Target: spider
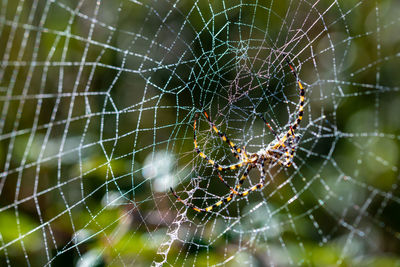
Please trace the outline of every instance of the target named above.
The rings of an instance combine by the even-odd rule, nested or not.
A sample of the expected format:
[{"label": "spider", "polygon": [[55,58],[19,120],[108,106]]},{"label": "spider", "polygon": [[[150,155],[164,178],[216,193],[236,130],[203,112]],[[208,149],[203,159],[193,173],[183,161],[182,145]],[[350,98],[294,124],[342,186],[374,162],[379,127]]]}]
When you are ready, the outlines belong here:
[{"label": "spider", "polygon": [[[194,143],[195,151],[204,159],[217,170],[218,178],[229,188],[231,192],[227,197],[223,197],[218,201],[212,205],[205,208],[200,208],[181,199],[171,187],[170,190],[177,200],[186,206],[191,208],[197,212],[208,212],[221,205],[230,202],[235,196],[242,197],[248,195],[249,193],[263,188],[266,181],[265,164],[278,164],[284,167],[289,167],[292,165],[295,152],[300,138],[295,132],[303,118],[305,91],[303,86],[298,78],[295,69],[287,59],[287,62],[298,84],[300,93],[299,109],[297,117],[293,124],[289,126],[289,130],[278,135],[264,118],[261,117],[272,133],[276,137],[267,146],[254,153],[247,152],[245,148],[239,148],[223,133],[219,131],[209,116],[205,111],[203,113],[211,127],[222,140],[228,144],[234,156],[240,162],[226,166],[221,165],[217,163],[200,150],[197,143],[196,132],[196,127],[198,116],[196,112],[193,128],[194,128]],[[222,178],[220,171],[233,170],[245,166],[247,167],[234,188],[232,187]],[[260,172],[260,178],[259,183],[243,191],[239,190],[253,168],[258,168]]]}]

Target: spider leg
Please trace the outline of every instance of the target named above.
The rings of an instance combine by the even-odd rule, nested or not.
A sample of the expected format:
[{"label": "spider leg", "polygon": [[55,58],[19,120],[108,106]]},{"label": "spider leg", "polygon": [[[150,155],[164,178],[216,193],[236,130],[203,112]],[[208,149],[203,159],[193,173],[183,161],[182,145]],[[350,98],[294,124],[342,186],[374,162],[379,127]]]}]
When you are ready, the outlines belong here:
[{"label": "spider leg", "polygon": [[253,167],[253,165],[252,164],[248,164],[246,169],[240,179],[239,178],[238,184],[234,187],[236,188],[231,187],[222,177],[218,171],[218,174],[219,178],[224,184],[224,185],[228,187],[233,194],[238,195],[239,195],[238,191],[241,187],[244,182],[248,176],[250,171]]},{"label": "spider leg", "polygon": [[[286,163],[286,167],[290,167],[292,164],[292,162],[294,155],[296,147],[295,144],[292,144],[287,148],[290,148],[290,150],[288,149],[285,151]],[[288,138],[289,136],[289,132],[291,133],[290,134],[293,138],[294,141],[295,139],[294,131],[291,125],[290,127],[290,131],[289,131],[287,135]]]},{"label": "spider leg", "polygon": [[266,120],[262,115],[259,115],[264,122],[267,126],[271,132],[277,140],[278,141],[280,141],[279,137],[272,127]]},{"label": "spider leg", "polygon": [[207,113],[205,111],[203,112],[210,125],[213,129],[219,136],[221,139],[222,140],[228,144],[232,152],[237,159],[240,159],[240,155],[242,152],[241,148],[239,148],[231,141],[229,139],[224,133],[219,131],[218,129],[212,121]]},{"label": "spider leg", "polygon": [[233,199],[234,193],[231,193],[226,197],[221,198],[221,199],[212,205],[205,208],[200,208],[191,203],[187,203],[187,202],[182,200],[175,192],[171,187],[170,189],[172,193],[175,197],[180,202],[186,206],[191,208],[197,212],[208,212],[224,203],[228,203],[229,202]]},{"label": "spider leg", "polygon": [[[253,165],[251,164],[249,164],[242,176],[239,180],[238,183],[235,188],[235,192],[239,192],[238,191],[241,187],[248,176],[248,175],[250,171],[253,167]],[[240,193],[236,193],[237,195]]]},{"label": "spider leg", "polygon": [[[203,158],[216,169],[219,171],[228,170],[233,170],[246,164],[248,163],[244,161],[243,160],[237,163],[231,165],[225,166],[221,165],[217,163],[213,160],[208,157],[207,155],[202,152],[198,146],[197,141],[196,134],[194,130],[194,142],[195,150],[199,155],[199,156]],[[195,120],[194,127],[195,128],[196,126],[196,122]],[[244,154],[245,152],[247,156],[247,153],[243,150]]]},{"label": "spider leg", "polygon": [[238,191],[245,180],[247,178],[250,171],[253,167],[253,165],[249,164],[242,176],[239,180],[239,184],[238,185],[237,184],[235,189],[228,184],[222,177],[218,171],[218,174],[219,178],[224,184],[226,186],[231,190],[231,192],[228,196],[223,198],[212,205],[205,208],[200,208],[191,203],[188,203],[182,200],[175,192],[171,187],[170,189],[172,193],[175,197],[176,197],[178,201],[187,206],[198,212],[207,212],[223,204],[223,203],[227,203],[231,201],[232,200],[234,195],[237,195],[242,196],[242,194],[238,193]]},{"label": "spider leg", "polygon": [[301,82],[298,79],[298,83],[300,90],[300,98],[299,109],[298,116],[295,122],[292,126],[293,130],[295,130],[298,126],[302,120],[304,111],[304,105],[305,95],[305,91],[303,86]]},{"label": "spider leg", "polygon": [[292,147],[290,153],[288,151],[286,152],[287,156],[286,163],[287,161],[286,166],[289,167],[292,165],[292,164],[295,151],[296,148],[294,147]]},{"label": "spider leg", "polygon": [[263,188],[265,185],[266,175],[264,167],[264,161],[261,162],[261,167],[260,169],[261,175],[259,183],[246,190],[242,192],[240,192],[239,191],[238,196],[241,196],[240,197],[248,195],[251,192],[255,191],[255,190]]},{"label": "spider leg", "polygon": [[276,149],[280,147],[286,148],[285,151],[285,163],[284,165],[289,168],[292,164],[293,159],[296,147],[296,143],[289,144],[289,146],[287,149],[285,143],[287,139],[291,136],[293,137],[293,142],[296,142],[294,141],[296,137],[294,133],[294,130],[296,130],[303,118],[304,109],[305,93],[304,87],[298,77],[295,69],[289,61],[290,60],[286,59],[287,63],[289,66],[298,84],[300,92],[299,109],[297,117],[294,123],[290,127],[290,128],[284,136],[277,144],[277,145],[273,147]]},{"label": "spider leg", "polygon": [[280,164],[285,166],[287,167],[290,167],[292,163],[292,159],[293,159],[296,147],[295,146],[291,146],[287,148],[285,152],[285,164]]},{"label": "spider leg", "polygon": [[[299,109],[297,117],[294,123],[290,127],[290,128],[284,136],[274,147],[274,149],[281,147],[286,147],[285,143],[287,139],[290,135],[294,137],[294,130],[296,130],[303,118],[304,111],[305,91],[304,87],[301,82],[298,78],[297,74],[294,68],[290,63],[289,60],[286,60],[298,84],[300,92]],[[294,152],[287,152],[287,156],[289,157],[293,157],[288,154],[290,153],[294,155]],[[289,167],[290,165],[291,164],[287,165]]]},{"label": "spider leg", "polygon": [[304,88],[301,82],[298,78],[297,74],[294,67],[293,67],[289,61],[289,60],[286,59],[287,63],[289,66],[292,72],[295,77],[299,87],[300,93],[299,109],[298,116],[296,120],[291,127],[292,128],[291,131],[296,130],[302,120],[304,111],[305,92]]},{"label": "spider leg", "polygon": [[[290,68],[298,84],[300,91],[300,99],[298,116],[296,120],[293,125],[290,126],[290,129],[287,134],[286,137],[288,137],[290,133],[294,136],[294,131],[299,125],[302,120],[304,111],[305,90],[301,82],[298,78],[297,74],[294,67],[292,65],[288,59],[286,59],[286,61]],[[282,144],[285,142],[286,138],[285,139],[281,141],[279,137],[272,127],[266,120],[263,116],[260,115],[261,118],[278,141]]]},{"label": "spider leg", "polygon": [[195,117],[196,116],[194,123],[194,144],[196,152],[210,164],[216,169],[219,171],[228,170],[233,170],[244,165],[248,163],[248,155],[245,149],[241,149],[237,147],[226,137],[226,135],[220,132],[209,118],[207,113],[205,111],[204,113],[209,122],[212,126],[215,131],[219,134],[221,138],[229,144],[233,153],[238,156],[239,160],[241,157],[241,155],[237,153],[242,153],[245,158],[240,161],[240,162],[233,164],[225,166],[221,165],[217,163],[202,152],[198,146],[196,132],[196,128],[198,115],[196,113]]},{"label": "spider leg", "polygon": [[234,170],[247,164],[248,164],[248,162],[242,161],[239,162],[231,165],[224,166],[217,163],[213,160],[211,159],[199,149],[196,140],[195,143],[195,149],[199,156],[205,159],[211,165],[216,169],[219,171],[230,170]]}]

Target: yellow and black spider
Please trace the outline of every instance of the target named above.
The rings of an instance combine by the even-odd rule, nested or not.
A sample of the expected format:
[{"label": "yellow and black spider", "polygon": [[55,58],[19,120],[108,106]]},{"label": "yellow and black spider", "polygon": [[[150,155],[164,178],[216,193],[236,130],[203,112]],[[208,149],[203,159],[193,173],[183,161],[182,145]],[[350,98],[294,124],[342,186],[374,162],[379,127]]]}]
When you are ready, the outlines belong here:
[{"label": "yellow and black spider", "polygon": [[[227,197],[223,197],[218,201],[212,205],[205,208],[200,208],[190,203],[183,201],[172,188],[169,188],[178,201],[198,212],[208,212],[224,203],[229,203],[233,198],[235,194],[240,197],[248,195],[251,192],[264,187],[266,176],[264,168],[265,164],[270,164],[277,163],[285,167],[291,167],[296,149],[299,141],[299,136],[294,133],[301,121],[303,117],[305,95],[305,91],[303,85],[299,80],[293,66],[287,61],[290,68],[296,79],[300,92],[299,111],[296,119],[293,124],[289,126],[289,130],[279,135],[277,135],[268,122],[263,119],[265,123],[275,137],[266,147],[254,153],[250,153],[245,150],[238,147],[232,142],[228,138],[225,134],[219,131],[206,112],[204,114],[210,125],[223,141],[228,144],[233,154],[240,162],[226,166],[220,165],[203,153],[198,146],[196,136],[196,127],[198,116],[196,113],[194,124],[194,146],[197,153],[216,169],[220,180],[230,189],[231,193]],[[232,170],[246,165],[245,170],[234,189],[221,176],[220,171]],[[259,183],[241,192],[239,190],[247,177],[251,169],[257,167],[261,173]]]}]

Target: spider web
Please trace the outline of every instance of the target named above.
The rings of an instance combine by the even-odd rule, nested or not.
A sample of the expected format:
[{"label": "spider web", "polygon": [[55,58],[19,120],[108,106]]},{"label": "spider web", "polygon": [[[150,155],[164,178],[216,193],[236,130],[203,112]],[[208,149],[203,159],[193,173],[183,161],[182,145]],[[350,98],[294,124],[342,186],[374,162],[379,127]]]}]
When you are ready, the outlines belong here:
[{"label": "spider web", "polygon": [[[0,6],[0,257],[1,265],[112,266],[169,266],[214,266],[361,265],[394,265],[400,262],[399,172],[400,106],[399,88],[400,39],[398,34],[400,5],[397,1],[304,1],[162,1],[118,0],[114,1],[2,0]],[[227,165],[237,162],[226,143],[220,140],[201,113],[206,110],[213,121],[234,143],[250,152],[258,152],[276,138],[264,123],[263,117],[279,135],[287,131],[297,117],[300,91],[288,63],[292,64],[305,90],[304,118],[295,133],[300,137],[292,166],[285,168],[276,163],[266,166],[266,184],[264,188],[220,206],[207,213],[198,213],[177,201],[169,191],[171,186],[183,200],[203,208],[213,204],[230,193],[211,166],[194,151],[193,126],[195,114],[200,113],[197,136],[200,149],[219,164]],[[236,186],[244,168],[220,173],[229,186]],[[247,189],[259,182],[260,172],[254,169],[242,187]]]}]

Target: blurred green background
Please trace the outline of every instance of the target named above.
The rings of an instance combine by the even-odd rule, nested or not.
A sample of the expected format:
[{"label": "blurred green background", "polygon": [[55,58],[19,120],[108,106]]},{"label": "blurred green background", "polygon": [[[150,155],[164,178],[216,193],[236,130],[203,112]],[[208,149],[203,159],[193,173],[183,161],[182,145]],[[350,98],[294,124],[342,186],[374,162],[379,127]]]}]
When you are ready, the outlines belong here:
[{"label": "blurred green background", "polygon": [[[125,266],[163,265],[168,266],[289,266],[400,266],[399,142],[400,138],[400,75],[399,2],[394,0],[368,1],[150,1],[141,0],[93,1],[2,0],[0,8],[0,265],[9,266]],[[194,152],[193,123],[196,112],[207,110],[218,127],[236,143],[253,152],[265,147],[274,138],[259,116],[264,116],[278,133],[286,131],[296,115],[298,90],[285,58],[290,60],[306,89],[305,116],[298,133],[301,137],[294,160],[294,168],[268,167],[266,188],[211,213],[199,214],[179,203],[168,191],[171,186],[188,202],[205,207],[230,193],[209,165]],[[204,117],[200,116],[198,140],[201,149],[222,164],[235,162],[229,149],[210,129]],[[241,173],[227,172],[223,176],[232,187]],[[258,183],[259,173],[252,171],[250,184]]]}]

